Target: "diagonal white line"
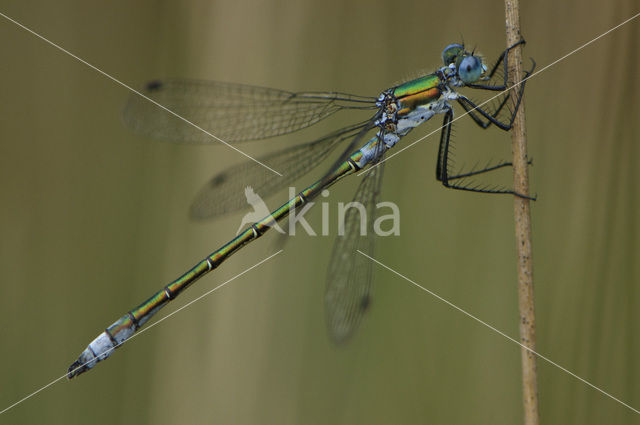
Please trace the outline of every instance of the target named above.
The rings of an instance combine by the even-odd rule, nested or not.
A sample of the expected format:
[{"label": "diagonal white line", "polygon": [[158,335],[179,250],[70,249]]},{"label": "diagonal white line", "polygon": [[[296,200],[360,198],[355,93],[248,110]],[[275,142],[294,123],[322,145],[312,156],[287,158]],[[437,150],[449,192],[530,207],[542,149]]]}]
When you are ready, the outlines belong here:
[{"label": "diagonal white line", "polygon": [[164,106],[109,74],[53,42],[31,29],[1,12],[0,13],[1,16],[55,48],[70,56],[90,68],[121,86],[150,102],[174,116],[232,149],[281,177],[283,176],[282,174],[220,138]]},{"label": "diagonal white line", "polygon": [[[537,75],[560,62],[598,40],[608,34],[640,16],[640,13],[638,13],[613,27],[589,41],[542,68],[520,81],[516,83],[494,96],[479,104],[474,108],[453,119],[451,122],[452,123],[481,107],[510,90],[521,85],[529,79]],[[443,129],[444,126],[441,127],[433,131],[391,154],[384,158],[380,161],[361,172],[356,176],[361,176],[376,167],[420,142]]]},{"label": "diagonal white line", "polygon": [[[102,70],[84,60],[17,21],[0,12],[1,16],[55,48],[65,53],[97,72],[187,123],[192,126],[280,176],[283,175],[240,150],[153,100]],[[364,253],[358,249],[359,253],[443,302],[492,330],[502,336],[582,382],[638,414],[640,411],[627,404],[544,356],[526,346],[508,335],[413,281],[407,277],[394,270]],[[526,78],[480,104],[475,108],[455,118],[452,122],[466,115],[529,79],[554,65],[636,18],[640,15],[638,13],[537,71]],[[282,252],[281,250],[263,260],[183,306],[133,335],[129,340],[137,336],[215,291]],[[67,372],[65,374],[9,406],[0,412],[2,414],[49,387],[67,377]],[[442,127],[417,140],[377,163],[374,167],[402,152],[442,129]],[[359,176],[374,168],[370,168],[358,174]]]},{"label": "diagonal white line", "polygon": [[[280,249],[280,250],[257,263],[248,268],[221,284],[208,291],[174,311],[144,328],[140,330],[125,341],[113,347],[108,353],[126,342],[131,340],[179,312],[197,302],[203,298],[223,287],[234,280],[250,271],[266,262],[282,252],[284,250]],[[66,378],[68,374],[68,372],[19,400],[0,411],[0,416],[4,413],[58,382]],[[80,368],[91,362],[88,362],[78,367]]]},{"label": "diagonal white line", "polygon": [[420,289],[429,294],[470,318],[474,320],[533,354],[549,363],[594,389],[638,414],[640,414],[640,411],[603,390],[543,355],[528,347],[517,340],[477,317],[430,290],[424,287],[407,277],[363,252],[357,249],[357,252],[384,268],[400,277]]}]

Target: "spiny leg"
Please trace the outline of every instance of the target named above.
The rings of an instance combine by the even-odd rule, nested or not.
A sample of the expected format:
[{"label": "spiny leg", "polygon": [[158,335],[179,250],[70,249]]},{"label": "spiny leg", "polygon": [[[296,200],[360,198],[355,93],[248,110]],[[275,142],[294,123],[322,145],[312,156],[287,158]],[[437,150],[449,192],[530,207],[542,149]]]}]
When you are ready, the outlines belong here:
[{"label": "spiny leg", "polygon": [[[473,176],[481,174],[508,166],[512,166],[512,162],[498,162],[500,163],[490,166],[488,165],[483,168],[479,170],[474,170],[470,171],[470,172],[447,176],[449,181]],[[529,161],[529,165],[533,162]]]},{"label": "spiny leg", "polygon": [[[494,121],[499,122],[498,118],[497,118],[500,113],[510,97],[510,93],[503,97],[505,98],[500,102],[500,104],[491,115],[495,120],[483,120],[478,114],[475,109],[469,106],[459,99],[457,99],[460,105],[464,108],[467,113],[473,120],[477,125],[486,130]],[[481,111],[486,114],[488,113],[484,110]],[[468,98],[464,97],[465,100],[469,100]],[[477,109],[481,109],[479,106]]]},{"label": "spiny leg", "polygon": [[442,127],[441,136],[439,144],[436,168],[436,179],[441,182],[445,187],[448,185],[447,164],[449,154],[449,146],[453,113],[451,109],[448,109],[445,113]]},{"label": "spiny leg", "polygon": [[[484,173],[508,166],[513,164],[509,162],[505,162],[492,166],[486,167],[483,169],[456,175],[449,175],[448,171],[451,128],[453,117],[453,111],[450,109],[445,112],[438,152],[436,168],[436,179],[442,183],[445,187],[452,189],[483,193],[510,194],[526,199],[535,200],[535,197],[526,196],[509,189],[493,188],[478,186],[470,186],[462,184],[454,183],[452,181]],[[531,164],[531,160],[527,163]]]}]

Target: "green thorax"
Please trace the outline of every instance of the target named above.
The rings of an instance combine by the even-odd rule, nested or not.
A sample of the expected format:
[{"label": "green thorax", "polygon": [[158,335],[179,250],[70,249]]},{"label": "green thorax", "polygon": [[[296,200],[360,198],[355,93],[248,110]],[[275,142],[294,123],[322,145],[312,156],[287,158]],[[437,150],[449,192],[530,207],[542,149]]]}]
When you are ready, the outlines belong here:
[{"label": "green thorax", "polygon": [[441,80],[437,74],[430,74],[404,83],[394,88],[392,94],[396,97],[398,104],[398,115],[401,116],[410,112],[417,107],[429,104],[435,101],[440,97],[441,93],[440,86]]}]

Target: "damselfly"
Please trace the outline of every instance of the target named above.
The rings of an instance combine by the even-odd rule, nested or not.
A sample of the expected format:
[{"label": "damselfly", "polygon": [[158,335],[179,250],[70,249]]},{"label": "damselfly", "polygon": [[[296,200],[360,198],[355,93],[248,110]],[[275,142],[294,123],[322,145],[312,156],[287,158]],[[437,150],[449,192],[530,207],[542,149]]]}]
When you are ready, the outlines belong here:
[{"label": "damselfly", "polygon": [[[371,110],[374,114],[365,121],[343,128],[314,141],[285,149],[228,169],[214,177],[200,194],[192,207],[192,216],[209,217],[239,209],[244,205],[242,193],[245,186],[252,184],[255,192],[264,197],[305,174],[321,162],[338,146],[342,146],[342,153],[326,174],[263,219],[255,223],[134,309],[128,312],[93,340],[68,370],[69,378],[85,372],[107,357],[151,318],[156,312],[202,276],[216,268],[232,254],[267,231],[274,225],[343,177],[367,168],[354,198],[363,205],[369,217],[373,216],[380,191],[384,154],[413,129],[437,114],[444,116],[436,165],[436,178],[447,188],[488,193],[507,193],[523,196],[506,189],[472,186],[464,182],[470,177],[511,165],[506,161],[474,171],[454,173],[450,170],[450,139],[454,100],[460,105],[479,127],[485,129],[492,124],[505,131],[510,129],[524,92],[524,83],[507,91],[507,55],[521,41],[505,50],[489,70],[481,58],[458,44],[447,45],[442,54],[443,66],[434,72],[383,91],[378,97],[365,97],[333,92],[293,92],[245,85],[181,80],[171,80],[149,83],[145,90],[148,96],[175,113],[205,128],[218,137],[230,143],[276,136],[300,130],[343,110]],[[357,253],[357,249],[371,256],[373,248],[373,231],[360,235],[357,210],[349,209],[345,217],[345,234],[336,239],[328,271],[325,303],[329,334],[336,343],[344,342],[353,334],[369,304],[372,262]],[[130,99],[125,111],[125,120],[137,133],[182,142],[211,143],[215,139],[136,95]],[[503,93],[489,106],[479,106],[456,90],[463,87]],[[282,178],[275,178],[265,165],[284,172]]]}]

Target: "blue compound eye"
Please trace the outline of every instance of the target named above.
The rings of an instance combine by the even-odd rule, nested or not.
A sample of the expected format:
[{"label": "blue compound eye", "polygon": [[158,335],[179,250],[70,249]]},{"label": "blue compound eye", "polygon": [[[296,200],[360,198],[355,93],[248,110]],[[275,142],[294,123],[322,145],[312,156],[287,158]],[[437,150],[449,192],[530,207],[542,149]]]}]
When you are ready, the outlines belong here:
[{"label": "blue compound eye", "polygon": [[472,83],[478,81],[485,69],[482,64],[481,59],[475,56],[466,56],[460,62],[458,66],[458,74],[461,80],[466,83]]}]

